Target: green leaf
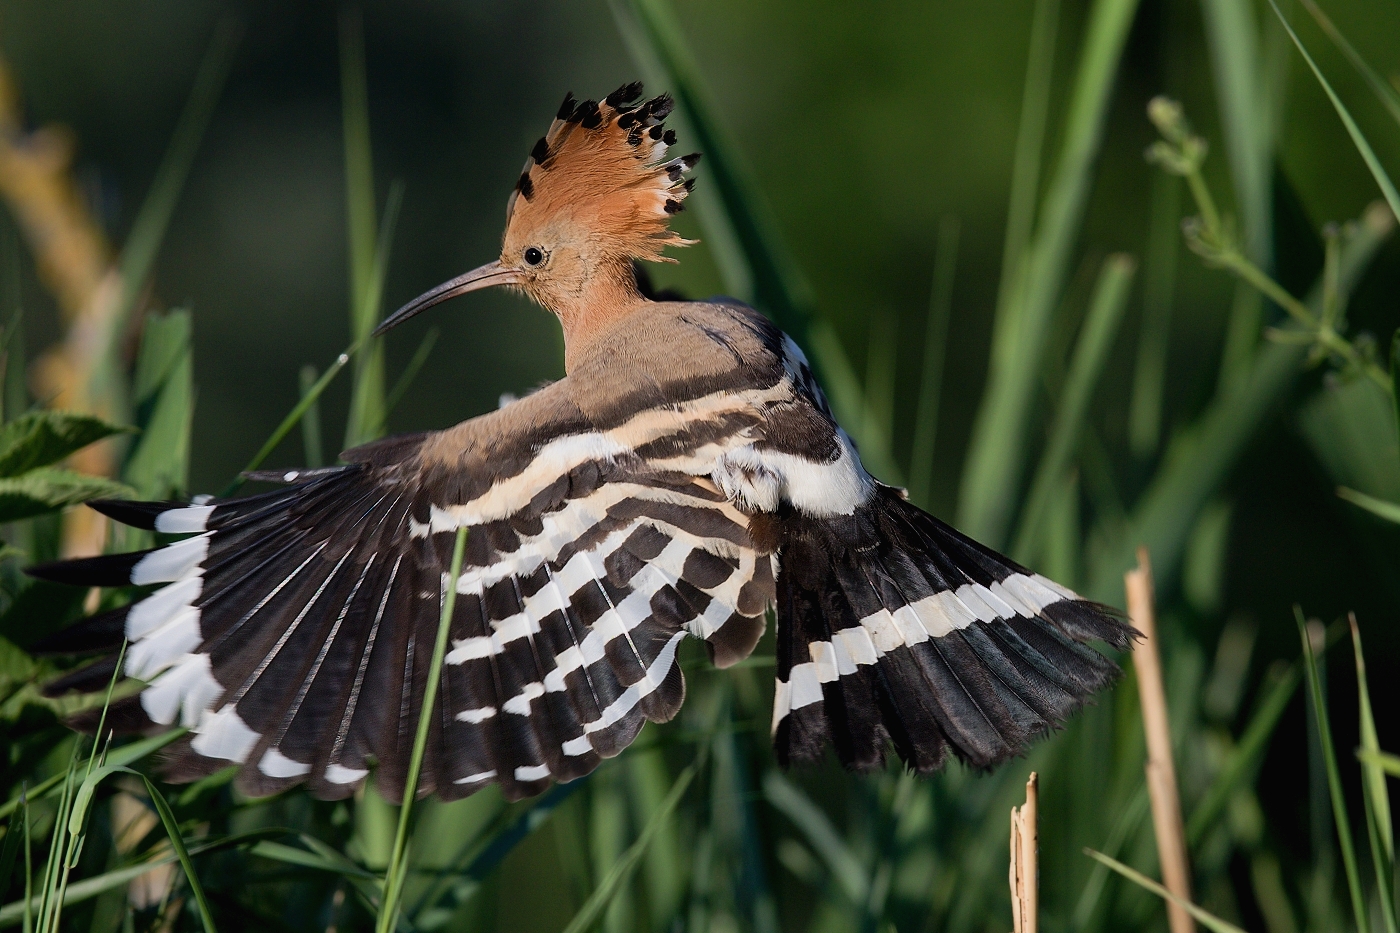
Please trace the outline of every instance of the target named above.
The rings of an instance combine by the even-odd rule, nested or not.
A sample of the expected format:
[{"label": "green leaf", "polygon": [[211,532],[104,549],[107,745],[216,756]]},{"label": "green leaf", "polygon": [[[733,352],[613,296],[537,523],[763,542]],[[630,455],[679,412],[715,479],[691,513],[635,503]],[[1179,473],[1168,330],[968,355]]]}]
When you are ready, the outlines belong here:
[{"label": "green leaf", "polygon": [[1278,6],[1276,0],[1269,0],[1269,4],[1328,97],[1377,184],[1380,188],[1393,215],[1400,220],[1400,195],[1366,139],[1345,106],[1310,55]]},{"label": "green leaf", "polygon": [[0,523],[33,517],[57,510],[67,506],[102,498],[129,498],[135,493],[130,487],[106,478],[89,476],[65,469],[47,467],[30,471],[19,477],[0,479]]},{"label": "green leaf", "polygon": [[22,415],[0,428],[0,477],[14,477],[34,469],[56,463],[94,442],[121,433],[132,432],[133,428],[115,425],[90,415],[57,411],[34,411]]},{"label": "green leaf", "polygon": [[1336,490],[1338,497],[1350,502],[1364,509],[1381,518],[1394,523],[1400,523],[1400,504],[1376,498],[1347,487],[1343,486]]},{"label": "green leaf", "polygon": [[1086,847],[1085,854],[1149,891],[1183,908],[1201,924],[1216,933],[1245,933],[1242,929],[1173,894],[1164,887],[1141,873],[1102,853]]}]

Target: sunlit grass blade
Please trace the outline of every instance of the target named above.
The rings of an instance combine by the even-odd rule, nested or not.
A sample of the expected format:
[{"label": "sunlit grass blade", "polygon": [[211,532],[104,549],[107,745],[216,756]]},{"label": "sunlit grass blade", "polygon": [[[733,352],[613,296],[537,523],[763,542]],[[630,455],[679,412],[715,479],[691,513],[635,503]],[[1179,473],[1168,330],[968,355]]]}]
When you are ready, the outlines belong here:
[{"label": "sunlit grass blade", "polygon": [[585,933],[603,913],[612,898],[630,879],[653,840],[672,815],[696,773],[696,764],[686,767],[677,778],[670,792],[634,842],[611,869],[565,929],[564,933]]},{"label": "sunlit grass blade", "polygon": [[1319,26],[1328,36],[1361,76],[1393,119],[1400,125],[1400,94],[1375,71],[1337,28],[1330,18],[1317,5],[1313,0],[1300,0]]},{"label": "sunlit grass blade", "polygon": [[1084,853],[1114,871],[1167,901],[1178,905],[1188,912],[1198,922],[1215,933],[1245,933],[1242,929],[1221,919],[1190,902],[1178,897],[1156,882],[1139,872],[1108,856],[1087,847]]},{"label": "sunlit grass blade", "polygon": [[852,905],[863,906],[867,899],[869,882],[866,868],[841,837],[824,812],[799,788],[776,770],[769,770],[763,776],[763,791],[765,799],[802,831],[813,851],[825,861],[828,869]]},{"label": "sunlit grass blade", "polygon": [[1381,518],[1394,523],[1400,523],[1400,505],[1362,493],[1356,490],[1344,486],[1337,488],[1336,493],[1338,497],[1355,505]]},{"label": "sunlit grass blade", "polygon": [[1295,606],[1295,615],[1303,649],[1304,668],[1320,746],[1323,754],[1334,825],[1342,858],[1356,927],[1363,933],[1370,929],[1369,916],[1362,890],[1355,847],[1332,735],[1327,702],[1322,689],[1313,643],[1301,610]]},{"label": "sunlit grass blade", "polygon": [[1278,6],[1276,0],[1269,0],[1270,6],[1328,97],[1357,149],[1382,192],[1394,216],[1400,219],[1400,195],[1352,116],[1323,74]]},{"label": "sunlit grass blade", "polygon": [[1143,310],[1130,399],[1128,430],[1130,448],[1134,455],[1144,458],[1156,453],[1160,437],[1180,234],[1180,202],[1182,186],[1180,179],[1159,171],[1153,181],[1147,250],[1144,265]]},{"label": "sunlit grass blade", "polygon": [[[957,263],[960,222],[956,216],[948,215],[940,221],[931,297],[924,340],[924,357],[915,420],[909,470],[910,498],[925,509],[930,507],[929,495],[932,477],[948,330],[951,317],[952,293]],[[1041,0],[1037,7],[1037,16],[1042,6],[1054,6],[1058,0]]]},{"label": "sunlit grass blade", "polygon": [[[112,749],[106,755],[106,764],[122,766],[129,765],[162,748],[187,734],[188,730],[182,727],[161,734]],[[26,798],[31,801],[44,798],[58,792],[64,781],[65,773],[59,773],[30,788],[23,797],[19,796],[0,806],[0,818],[6,817],[21,805],[21,800]]]},{"label": "sunlit grass blade", "polygon": [[[319,468],[325,464],[322,441],[322,429],[319,402],[314,398],[301,419],[305,460],[307,468]],[[308,364],[303,366],[299,372],[299,382],[300,398],[306,398],[316,384],[318,377],[316,369],[313,365]]]},{"label": "sunlit grass blade", "polygon": [[1105,259],[1070,361],[1069,368],[1055,411],[1048,443],[1034,477],[1012,553],[1019,560],[1026,560],[1040,530],[1048,502],[1057,484],[1061,482],[1072,460],[1096,385],[1105,367],[1127,304],[1136,264],[1132,257],[1115,253]]},{"label": "sunlit grass blade", "polygon": [[409,830],[423,762],[433,719],[451,622],[456,603],[457,585],[461,570],[468,528],[464,525],[457,529],[449,574],[446,578],[439,625],[418,718],[417,729],[402,799],[394,845],[385,875],[385,889],[376,924],[379,933],[388,933],[397,925],[408,861]]},{"label": "sunlit grass blade", "polygon": [[1193,848],[1201,843],[1210,829],[1216,825],[1234,792],[1261,761],[1271,738],[1297,687],[1301,677],[1300,665],[1295,663],[1269,685],[1238,742],[1213,782],[1192,812],[1186,826],[1187,842]]},{"label": "sunlit grass blade", "polygon": [[1363,804],[1373,865],[1377,881],[1377,894],[1383,919],[1388,933],[1395,933],[1397,926],[1395,895],[1393,826],[1384,770],[1374,763],[1374,756],[1380,755],[1379,742],[1371,704],[1361,637],[1355,614],[1351,614],[1348,619],[1352,637],[1357,677],[1360,751],[1368,753],[1371,760],[1362,762]]},{"label": "sunlit grass blade", "polygon": [[1054,311],[1059,303],[1088,197],[1119,62],[1137,6],[1137,0],[1096,0],[1089,14],[1057,164],[1042,200],[1035,232],[1029,244],[1014,307],[996,321],[987,384],[978,412],[963,473],[958,516],[961,529],[994,547],[1004,544],[1027,451],[1028,427]]},{"label": "sunlit grass blade", "polygon": [[[1247,443],[1300,374],[1305,352],[1302,347],[1273,341],[1260,349],[1247,373],[1231,391],[1218,394],[1192,424],[1178,433],[1165,453],[1163,461],[1128,518],[1126,532],[1097,553],[1090,570],[1086,595],[1101,601],[1115,601],[1121,592],[1121,574],[1132,565],[1137,545],[1146,545],[1153,556],[1154,568],[1162,580],[1174,577],[1182,552],[1199,511],[1219,487]],[[1396,224],[1387,208],[1377,205],[1365,213],[1357,226],[1357,233],[1342,249],[1339,274],[1344,291],[1355,286]],[[1321,290],[1315,287],[1307,302],[1316,313],[1321,305]]]}]

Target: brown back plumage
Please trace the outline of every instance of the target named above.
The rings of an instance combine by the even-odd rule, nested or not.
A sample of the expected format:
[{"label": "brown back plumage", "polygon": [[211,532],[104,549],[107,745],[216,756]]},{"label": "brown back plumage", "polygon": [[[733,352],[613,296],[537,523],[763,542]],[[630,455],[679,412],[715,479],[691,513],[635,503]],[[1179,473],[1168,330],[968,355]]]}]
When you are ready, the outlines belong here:
[{"label": "brown back plumage", "polygon": [[567,95],[547,134],[536,143],[507,205],[506,254],[536,240],[544,230],[566,224],[582,228],[607,252],[606,259],[662,261],[665,245],[684,246],[693,243],[668,228],[671,215],[680,211],[693,181],[683,176],[699,159],[698,153],[668,160],[664,156],[677,137],[663,125],[674,104],[667,94],[633,104],[643,92],[640,81],[620,87],[602,101],[575,102],[572,94]]}]

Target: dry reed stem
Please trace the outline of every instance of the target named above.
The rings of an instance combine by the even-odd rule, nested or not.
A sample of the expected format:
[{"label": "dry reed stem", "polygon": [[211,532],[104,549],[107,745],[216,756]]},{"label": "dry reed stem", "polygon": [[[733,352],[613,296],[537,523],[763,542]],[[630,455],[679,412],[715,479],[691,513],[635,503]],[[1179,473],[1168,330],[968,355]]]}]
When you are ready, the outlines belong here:
[{"label": "dry reed stem", "polygon": [[1014,933],[1038,933],[1038,774],[1032,771],[1026,785],[1026,801],[1021,807],[1012,807],[1010,815],[1010,860],[1009,881],[1011,893],[1014,927]]},{"label": "dry reed stem", "polygon": [[[102,399],[90,398],[89,383],[106,349],[101,343],[120,301],[121,283],[110,248],[71,175],[75,143],[70,132],[56,125],[25,132],[18,88],[6,63],[0,58],[0,195],[5,199],[32,252],[41,281],[55,297],[67,329],[63,341],[36,361],[30,373],[35,396],[49,407],[111,417]],[[107,535],[105,518],[89,508],[70,509],[64,516],[64,557],[90,556],[102,553]],[[114,446],[110,441],[93,444],[70,457],[69,465],[81,473],[112,476],[116,467]]]},{"label": "dry reed stem", "polygon": [[[1133,652],[1148,751],[1145,771],[1164,886],[1183,901],[1191,901],[1190,874],[1182,815],[1172,753],[1172,745],[1156,627],[1153,580],[1147,548],[1138,548],[1138,568],[1126,573],[1124,580],[1130,621],[1144,636]],[[1167,902],[1167,909],[1171,933],[1195,933],[1195,922],[1186,910],[1174,902]]]}]

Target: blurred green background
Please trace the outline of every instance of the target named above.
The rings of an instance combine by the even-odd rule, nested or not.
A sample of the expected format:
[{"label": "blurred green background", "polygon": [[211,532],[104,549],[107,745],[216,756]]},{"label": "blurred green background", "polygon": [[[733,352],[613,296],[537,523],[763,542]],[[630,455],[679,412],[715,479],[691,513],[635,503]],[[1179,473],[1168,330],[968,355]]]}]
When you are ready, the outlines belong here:
[{"label": "blurred green background", "polygon": [[[893,460],[906,472],[914,443],[940,225],[951,216],[961,224],[927,505],[948,520],[958,517],[965,462],[986,380],[1034,8],[1033,1],[839,3],[676,0],[672,7],[713,111],[811,290],[817,318],[833,327],[871,404],[884,406]],[[147,306],[192,309],[196,389],[188,491],[220,491],[298,400],[301,367],[325,368],[350,341],[346,187],[336,3],[0,1],[0,43],[31,125],[66,124],[77,139],[75,171],[88,204],[113,244],[123,243],[158,167],[218,21],[233,13],[244,35],[157,259]],[[1299,420],[1335,377],[1316,366],[1272,403],[1217,489],[1181,556],[1159,580],[1171,682],[1185,737],[1184,794],[1200,794],[1241,725],[1273,662],[1299,655],[1292,605],[1326,622],[1356,611],[1368,643],[1382,748],[1400,746],[1400,686],[1400,532],[1333,494],[1346,473]],[[396,181],[404,192],[383,293],[384,311],[497,254],[506,198],[532,141],[544,131],[564,92],[597,97],[641,74],[606,2],[397,2],[362,4],[375,191],[380,211]],[[1083,551],[1040,546],[1038,565],[1085,586],[1114,509],[1130,511],[1157,474],[1166,443],[1216,396],[1236,281],[1177,246],[1160,430],[1146,447],[1129,442],[1129,425],[1150,266],[1153,191],[1161,174],[1142,154],[1157,135],[1144,111],[1154,94],[1175,96],[1211,147],[1204,173],[1224,212],[1240,215],[1203,5],[1189,0],[1142,0],[1126,40],[1080,225],[1028,425],[1030,450],[1044,446],[1068,355],[1105,256],[1122,251],[1139,259],[1125,313],[1094,391],[1063,515],[1084,533]],[[1263,3],[1238,2],[1263,64],[1283,102],[1266,201],[1273,275],[1301,297],[1323,270],[1323,224],[1357,219],[1380,192],[1328,100]],[[386,348],[391,383],[432,326],[442,337],[388,424],[391,432],[440,428],[496,407],[498,397],[562,376],[562,345],[555,321],[520,298],[488,291],[450,304],[395,330]],[[890,910],[848,928],[993,929],[1010,925],[1001,887],[966,907],[952,886],[1005,879],[999,868],[955,882],[968,840],[986,824],[1005,834],[1004,796],[1024,772],[1000,782],[960,773],[919,793],[933,810],[922,826],[938,853],[907,873]],[[1067,819],[1103,804],[1073,843],[1046,838],[1047,929],[1085,928],[1074,908],[1090,868],[1078,846],[1100,847],[1141,761],[1117,739],[1133,728],[1134,703],[1108,702],[1052,747],[1105,749],[1098,789],[1093,768],[1069,769],[1047,803]],[[702,918],[708,929],[764,929],[768,908],[784,929],[848,927],[831,901],[829,863],[794,829],[790,811],[754,805],[765,909],[740,866],[731,903]],[[605,797],[549,839],[537,835],[508,859],[487,927],[514,930],[562,928],[616,843],[598,842]],[[1317,859],[1318,782],[1299,692],[1272,737],[1254,804],[1303,928],[1309,928]],[[865,859],[912,844],[866,837],[908,788],[896,778],[863,782],[833,769],[794,775]],[[1300,5],[1282,5],[1393,177],[1400,168],[1400,125]],[[1205,887],[1213,905],[1254,928],[1289,933],[1264,904],[1249,846],[1234,836],[1218,842]],[[1347,333],[1387,345],[1400,320],[1400,240],[1382,242],[1351,297]],[[1327,0],[1325,10],[1384,80],[1400,81],[1400,5],[1390,0]],[[1041,180],[1053,172],[1091,3],[1063,0],[1059,9]],[[701,214],[692,210],[677,225],[703,242],[650,269],[655,281],[697,298],[726,291]],[[21,248],[18,292],[31,359],[63,334],[53,300]],[[755,779],[742,793],[757,802],[769,759],[762,725],[767,672],[759,669],[735,702],[760,723],[735,747]],[[1355,687],[1342,651],[1329,684],[1342,758],[1357,742]],[[1152,903],[1102,908],[1092,923],[1117,929],[1165,927]],[[328,452],[338,448],[351,390],[342,378],[321,402]],[[691,929],[700,921],[659,917],[653,913],[607,914],[609,928]],[[1249,634],[1243,669],[1223,669],[1221,631]],[[303,463],[302,435],[293,431],[267,461],[276,467]],[[1208,683],[1238,678],[1232,705],[1210,712]],[[1133,825],[1141,855],[1151,874],[1150,829]],[[682,859],[696,858],[696,830],[682,826]],[[1360,444],[1394,444],[1362,428]],[[304,906],[323,928],[329,907]],[[670,751],[673,774],[690,753]]]}]

